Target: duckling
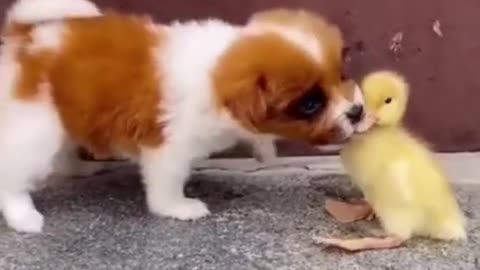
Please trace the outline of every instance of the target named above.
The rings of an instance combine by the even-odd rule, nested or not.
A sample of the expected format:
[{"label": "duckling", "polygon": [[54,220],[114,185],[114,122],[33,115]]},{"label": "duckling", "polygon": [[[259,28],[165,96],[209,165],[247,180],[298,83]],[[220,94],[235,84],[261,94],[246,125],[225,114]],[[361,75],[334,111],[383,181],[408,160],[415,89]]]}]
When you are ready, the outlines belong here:
[{"label": "duckling", "polygon": [[390,71],[378,71],[366,76],[362,83],[366,109],[369,114],[367,118],[374,121],[373,126],[364,132],[355,135],[340,152],[341,159],[354,184],[362,191],[365,198],[382,225],[384,232],[383,237],[371,237],[347,240],[335,238],[315,238],[316,242],[338,247],[352,251],[371,249],[382,249],[398,247],[413,236],[421,236],[444,240],[455,240],[466,239],[465,218],[454,196],[446,176],[438,162],[434,158],[426,143],[415,137],[400,125],[407,107],[409,87],[404,78],[398,74]]}]

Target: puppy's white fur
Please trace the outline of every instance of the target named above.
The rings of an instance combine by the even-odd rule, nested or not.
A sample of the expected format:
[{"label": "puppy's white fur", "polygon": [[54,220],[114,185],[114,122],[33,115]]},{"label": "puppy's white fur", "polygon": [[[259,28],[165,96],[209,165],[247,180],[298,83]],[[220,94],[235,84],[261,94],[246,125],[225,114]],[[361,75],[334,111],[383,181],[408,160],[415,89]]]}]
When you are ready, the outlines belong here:
[{"label": "puppy's white fur", "polygon": [[315,60],[316,59],[321,62],[323,57],[323,52],[318,39],[311,35],[309,35],[292,27],[282,26],[266,23],[261,23],[251,22],[247,28],[247,32],[248,31],[255,34],[261,34],[267,32],[272,32],[279,33],[282,35],[296,46],[312,56]]},{"label": "puppy's white fur", "polygon": [[[0,157],[0,174],[3,178],[0,182],[0,205],[8,225],[19,231],[39,232],[43,225],[43,219],[34,206],[28,193],[34,186],[36,180],[46,177],[51,172],[53,158],[61,146],[64,133],[61,123],[53,105],[48,100],[32,103],[25,103],[12,99],[3,99],[2,116],[0,124],[0,149],[2,149]],[[14,79],[15,72],[8,74],[0,73],[0,81]],[[3,54],[2,58],[8,58],[7,54]],[[8,67],[15,68],[13,63]],[[6,77],[13,74],[11,78]]]}]

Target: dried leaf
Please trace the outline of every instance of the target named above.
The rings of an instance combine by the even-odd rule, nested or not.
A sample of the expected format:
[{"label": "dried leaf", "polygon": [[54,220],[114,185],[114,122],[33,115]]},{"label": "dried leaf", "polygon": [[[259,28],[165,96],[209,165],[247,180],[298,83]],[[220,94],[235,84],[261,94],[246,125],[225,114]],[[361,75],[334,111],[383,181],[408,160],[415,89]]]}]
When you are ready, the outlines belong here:
[{"label": "dried leaf", "polygon": [[361,202],[355,203],[349,203],[329,198],[325,199],[325,210],[333,217],[339,222],[344,223],[349,223],[370,218],[373,213],[372,209],[369,204],[365,202],[359,203]]}]

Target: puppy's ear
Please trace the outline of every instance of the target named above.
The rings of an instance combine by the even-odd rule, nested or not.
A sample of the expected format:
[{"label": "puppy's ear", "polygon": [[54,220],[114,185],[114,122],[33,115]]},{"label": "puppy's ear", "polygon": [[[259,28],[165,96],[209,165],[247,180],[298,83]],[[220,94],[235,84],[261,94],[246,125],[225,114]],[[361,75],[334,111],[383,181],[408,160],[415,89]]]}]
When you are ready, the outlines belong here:
[{"label": "puppy's ear", "polygon": [[257,131],[257,123],[264,121],[266,119],[268,110],[267,101],[267,96],[270,91],[267,77],[263,75],[259,75],[258,77],[251,80],[241,87],[244,89],[237,92],[242,94],[233,96],[226,101],[225,105],[234,117],[238,120],[247,128],[253,131]]},{"label": "puppy's ear", "polygon": [[255,83],[257,88],[262,92],[267,92],[268,90],[268,83],[267,78],[266,76],[261,74],[261,75],[258,76]]}]

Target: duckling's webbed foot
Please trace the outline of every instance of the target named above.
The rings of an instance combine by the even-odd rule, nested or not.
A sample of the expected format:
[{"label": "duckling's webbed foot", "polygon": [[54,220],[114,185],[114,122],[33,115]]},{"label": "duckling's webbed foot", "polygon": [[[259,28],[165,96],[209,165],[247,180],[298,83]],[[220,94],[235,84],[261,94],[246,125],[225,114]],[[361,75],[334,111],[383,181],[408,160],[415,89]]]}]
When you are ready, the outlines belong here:
[{"label": "duckling's webbed foot", "polygon": [[362,200],[352,203],[345,202],[329,198],[327,198],[325,202],[325,208],[327,212],[331,215],[338,221],[342,223],[349,223],[361,220],[370,220],[374,218],[374,213],[370,205],[366,201]]},{"label": "duckling's webbed foot", "polygon": [[379,238],[369,237],[353,239],[327,238],[319,237],[315,237],[314,240],[315,243],[338,248],[349,251],[353,252],[358,251],[370,250],[389,249],[400,247],[406,240],[393,236],[387,236],[389,237]]}]

